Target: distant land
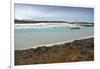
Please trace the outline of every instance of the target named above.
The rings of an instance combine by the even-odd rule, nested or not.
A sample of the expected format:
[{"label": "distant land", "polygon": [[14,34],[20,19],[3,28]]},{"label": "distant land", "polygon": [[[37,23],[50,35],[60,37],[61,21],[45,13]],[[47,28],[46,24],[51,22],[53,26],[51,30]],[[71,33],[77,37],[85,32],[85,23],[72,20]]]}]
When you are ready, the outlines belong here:
[{"label": "distant land", "polygon": [[42,22],[47,23],[53,23],[51,22],[58,23],[72,23],[70,24],[76,23],[78,23],[85,24],[83,23],[87,24],[85,23],[95,24],[92,22],[73,22],[61,21],[42,21],[30,20],[21,20],[15,19],[15,23],[44,23]]},{"label": "distant land", "polygon": [[15,19],[15,23],[18,23],[16,24],[21,23],[66,23],[68,22],[62,21],[41,21],[29,20],[19,20]]},{"label": "distant land", "polygon": [[94,26],[94,23],[92,22],[73,22],[61,21],[41,21],[29,20],[21,20],[15,19],[15,24],[28,24],[33,23],[31,24],[36,23],[66,23],[73,24],[77,24],[81,26]]}]

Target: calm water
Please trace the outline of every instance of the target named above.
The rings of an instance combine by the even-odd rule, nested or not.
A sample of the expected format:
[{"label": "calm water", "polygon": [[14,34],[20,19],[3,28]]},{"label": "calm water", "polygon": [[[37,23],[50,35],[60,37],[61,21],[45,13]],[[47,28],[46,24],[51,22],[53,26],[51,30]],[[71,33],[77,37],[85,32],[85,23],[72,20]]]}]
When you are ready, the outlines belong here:
[{"label": "calm water", "polygon": [[15,29],[15,49],[18,49],[29,48],[37,46],[44,44],[51,44],[61,42],[67,41],[80,38],[84,37],[93,36],[94,31],[94,27],[82,27],[79,29],[73,29],[62,27],[58,27],[56,28],[45,28],[35,29],[37,28],[31,29]]}]

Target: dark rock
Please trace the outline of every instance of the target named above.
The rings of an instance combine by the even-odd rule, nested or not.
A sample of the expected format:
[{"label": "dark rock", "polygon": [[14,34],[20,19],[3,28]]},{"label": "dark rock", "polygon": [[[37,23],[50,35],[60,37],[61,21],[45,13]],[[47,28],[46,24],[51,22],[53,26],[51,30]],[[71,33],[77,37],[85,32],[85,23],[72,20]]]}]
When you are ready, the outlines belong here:
[{"label": "dark rock", "polygon": [[39,47],[35,49],[35,52],[43,52],[47,50],[47,47],[45,46],[41,46],[43,47]]},{"label": "dark rock", "polygon": [[[61,44],[59,45],[55,45],[48,47],[45,46],[39,47],[35,49],[31,48],[33,49],[19,50],[15,50],[15,65],[20,65],[31,64],[35,64],[50,63],[54,63],[63,62],[67,62],[82,61],[93,61],[94,59],[94,39],[92,38],[87,38],[89,39],[76,40],[72,42],[68,43]],[[76,49],[76,53],[75,51]]]}]

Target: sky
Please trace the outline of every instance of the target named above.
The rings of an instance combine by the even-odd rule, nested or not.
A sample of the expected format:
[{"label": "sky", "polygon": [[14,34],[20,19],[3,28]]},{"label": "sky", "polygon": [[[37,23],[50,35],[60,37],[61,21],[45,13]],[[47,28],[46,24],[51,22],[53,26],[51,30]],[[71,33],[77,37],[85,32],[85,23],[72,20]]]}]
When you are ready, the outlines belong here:
[{"label": "sky", "polygon": [[39,21],[37,20],[42,21],[60,21],[75,22],[94,22],[94,9],[93,8],[89,8],[83,7],[85,8],[81,7],[76,7],[62,6],[57,6],[43,5],[29,4],[21,4],[15,3],[15,19],[24,20],[35,20]]}]

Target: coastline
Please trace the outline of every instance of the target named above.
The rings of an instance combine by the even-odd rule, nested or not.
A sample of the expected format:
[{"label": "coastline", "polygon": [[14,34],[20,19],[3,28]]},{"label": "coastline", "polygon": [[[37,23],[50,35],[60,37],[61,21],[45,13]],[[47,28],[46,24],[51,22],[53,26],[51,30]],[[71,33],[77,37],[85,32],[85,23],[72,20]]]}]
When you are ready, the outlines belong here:
[{"label": "coastline", "polygon": [[93,38],[95,36],[85,36],[87,37],[83,37],[79,38],[66,41],[62,42],[60,42],[49,44],[45,44],[37,45],[33,47],[26,48],[14,49],[17,50],[25,50],[33,48],[36,49],[36,48],[44,46],[49,47],[56,45],[62,45],[60,44],[68,43],[72,42],[76,40],[80,40],[84,39]]},{"label": "coastline", "polygon": [[21,65],[36,64],[41,64],[56,63],[69,62],[73,62],[88,61],[94,61],[94,39],[92,36],[91,38],[87,38],[78,40],[74,40],[73,42],[66,43],[58,45],[54,45],[49,47],[44,46],[36,48],[37,49],[32,48],[24,50],[15,50],[15,65]]}]

